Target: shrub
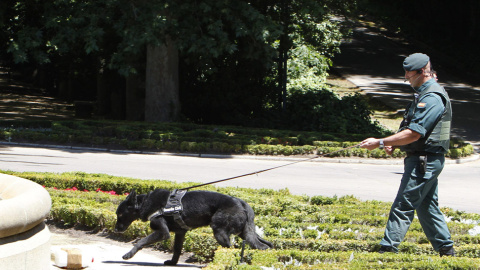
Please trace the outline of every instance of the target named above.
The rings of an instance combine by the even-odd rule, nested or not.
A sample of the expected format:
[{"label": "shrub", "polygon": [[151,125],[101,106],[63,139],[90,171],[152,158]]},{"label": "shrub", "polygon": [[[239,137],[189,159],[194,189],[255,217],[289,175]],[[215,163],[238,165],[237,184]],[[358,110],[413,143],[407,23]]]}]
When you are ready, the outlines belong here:
[{"label": "shrub", "polygon": [[314,196],[312,197],[311,198],[311,203],[315,205],[329,205],[333,204],[336,200],[336,198],[321,196]]},{"label": "shrub", "polygon": [[378,124],[371,121],[372,112],[368,108],[367,103],[361,95],[357,94],[340,98],[330,91],[326,89],[310,89],[300,88],[290,90],[289,103],[287,107],[289,119],[289,125],[292,129],[299,130],[324,131],[342,133],[375,133],[380,133],[384,132]]},{"label": "shrub", "polygon": [[196,233],[188,235],[191,237],[186,238],[185,247],[185,251],[189,252],[193,252],[196,260],[203,261],[210,261],[214,257],[215,251],[219,245],[215,239],[212,233]]},{"label": "shrub", "polygon": [[[400,254],[376,254],[382,236],[390,204],[378,201],[362,201],[352,196],[335,197],[331,198],[319,196],[312,197],[291,195],[287,189],[282,190],[235,188],[221,188],[207,185],[204,189],[216,191],[243,199],[251,205],[256,215],[256,224],[263,233],[263,237],[274,244],[274,249],[265,251],[246,249],[244,259],[249,264],[240,264],[239,252],[240,240],[236,237],[232,239],[235,247],[228,249],[219,248],[210,228],[200,228],[187,233],[184,247],[186,251],[192,252],[199,261],[211,262],[206,269],[257,269],[272,267],[276,269],[374,269],[378,268],[395,269],[399,268],[418,269],[478,269],[480,265],[480,236],[469,235],[469,231],[480,221],[480,215],[445,208],[444,213],[450,221],[448,225],[459,257],[453,258],[440,258],[428,242],[417,218],[412,222],[410,229],[400,247]],[[114,189],[116,194],[124,194],[134,188],[140,193],[146,193],[156,188],[172,189],[189,186],[193,183],[177,183],[166,181],[142,180],[79,172],[58,174],[2,171],[6,173],[29,179],[47,187],[53,202],[49,218],[73,226],[79,224],[98,230],[112,231],[116,220],[115,209],[126,195],[113,195],[102,192],[96,192],[97,189],[107,190]],[[145,236],[151,232],[148,223],[135,221],[122,236],[129,240]],[[172,238],[155,245],[158,249],[169,250],[172,244]],[[90,190],[89,192],[80,191],[80,187]],[[57,190],[52,187],[67,189],[71,190]],[[77,191],[71,188],[77,186]]]},{"label": "shrub", "polygon": [[[373,136],[374,137],[384,136],[388,133],[380,133],[374,129],[369,129],[368,134],[332,133],[305,131],[277,130],[263,129],[246,129],[237,127],[223,126],[222,130],[214,126],[179,123],[151,123],[147,125],[142,122],[138,123],[132,122],[126,124],[122,122],[108,121],[79,121],[58,121],[45,123],[39,122],[34,123],[26,121],[22,122],[0,122],[1,132],[0,137],[8,141],[22,141],[61,144],[72,144],[92,147],[121,148],[135,150],[204,153],[269,155],[307,155],[314,154],[335,157],[387,158],[384,151],[378,150],[370,151],[360,148],[342,149],[358,144],[358,140]],[[447,157],[456,158],[468,156],[474,153],[473,146],[453,138]],[[397,149],[393,154],[394,159],[404,157],[405,153]],[[43,124],[50,128],[37,128]]]}]

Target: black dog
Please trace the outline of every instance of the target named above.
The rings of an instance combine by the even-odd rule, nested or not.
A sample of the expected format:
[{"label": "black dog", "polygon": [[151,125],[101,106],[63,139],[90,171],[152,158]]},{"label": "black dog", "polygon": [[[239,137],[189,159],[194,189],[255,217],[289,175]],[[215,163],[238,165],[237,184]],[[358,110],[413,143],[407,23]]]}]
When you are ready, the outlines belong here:
[{"label": "black dog", "polygon": [[263,239],[255,232],[254,215],[253,209],[243,200],[215,192],[203,191],[191,191],[184,194],[182,201],[183,209],[176,219],[181,216],[182,224],[175,220],[173,216],[154,214],[159,210],[165,209],[171,191],[158,189],[146,194],[137,195],[134,189],[117,208],[117,221],[115,227],[115,232],[124,232],[134,220],[150,221],[150,226],[154,232],[146,237],[138,241],[130,251],[122,257],[126,260],[132,258],[137,252],[145,246],[159,241],[168,239],[170,236],[169,232],[175,232],[173,258],[164,262],[165,265],[176,265],[182,250],[186,232],[191,229],[210,225],[213,230],[214,236],[222,247],[231,247],[230,235],[237,235],[246,241],[254,249],[266,249],[274,247],[271,243]]}]

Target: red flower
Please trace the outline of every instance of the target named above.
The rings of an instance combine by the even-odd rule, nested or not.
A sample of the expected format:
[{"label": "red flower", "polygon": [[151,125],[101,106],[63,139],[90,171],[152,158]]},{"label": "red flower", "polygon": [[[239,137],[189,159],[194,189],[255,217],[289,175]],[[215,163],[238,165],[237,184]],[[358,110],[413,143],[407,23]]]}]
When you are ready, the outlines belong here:
[{"label": "red flower", "polygon": [[[105,193],[112,195],[118,195],[115,191],[111,190],[113,191],[104,191],[100,189],[102,188],[98,188],[96,191],[96,192],[100,192]],[[74,187],[65,189],[67,191],[78,191],[78,188],[77,187]],[[89,190],[85,189],[82,191],[86,192],[90,192]],[[57,190],[59,190],[56,187],[52,187],[52,189]],[[130,193],[125,193],[125,195],[127,195]]]}]

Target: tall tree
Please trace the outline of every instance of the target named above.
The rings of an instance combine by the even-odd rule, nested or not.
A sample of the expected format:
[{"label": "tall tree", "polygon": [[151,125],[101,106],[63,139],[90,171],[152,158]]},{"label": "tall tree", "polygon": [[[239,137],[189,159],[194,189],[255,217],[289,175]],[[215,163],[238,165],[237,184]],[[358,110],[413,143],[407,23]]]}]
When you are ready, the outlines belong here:
[{"label": "tall tree", "polygon": [[[195,76],[187,79],[194,85],[215,85],[214,79],[231,78],[243,84],[236,92],[245,92],[245,96],[234,94],[225,83],[223,90],[233,96],[229,107],[238,103],[239,113],[247,115],[255,108],[241,108],[249,105],[245,101],[251,93],[251,103],[258,107],[267,106],[274,100],[266,97],[276,96],[262,90],[262,85],[270,84],[276,71],[273,64],[278,57],[279,37],[288,35],[291,42],[282,44],[283,55],[294,46],[306,46],[327,58],[335,51],[337,39],[323,32],[329,29],[320,25],[328,20],[330,11],[345,9],[340,5],[354,0],[333,1],[297,0],[265,0],[253,2],[242,0],[151,0],[47,0],[43,1],[29,0],[14,1],[8,0],[12,11],[7,22],[9,31],[4,40],[8,45],[8,50],[17,62],[35,61],[41,64],[51,62],[64,69],[64,77],[76,77],[80,68],[105,72],[107,68],[118,71],[126,77],[127,93],[119,96],[118,100],[125,100],[127,109],[135,112],[126,114],[131,120],[139,117],[138,108],[140,99],[145,98],[145,119],[152,121],[171,121],[177,118],[180,107],[179,100],[179,90],[184,84],[180,84],[177,63],[189,69],[186,73]],[[109,84],[105,79],[111,77],[102,75],[97,85],[105,89]],[[141,81],[145,82],[145,96],[137,93]],[[99,100],[108,101],[108,96],[104,91],[98,94]],[[144,69],[146,76],[144,81],[137,79]],[[228,76],[217,75],[229,70]],[[213,87],[218,94],[222,89]],[[202,106],[216,105],[206,102]],[[249,68],[250,72],[238,72]],[[143,61],[144,68],[138,66]],[[73,88],[77,85],[70,83]]]},{"label": "tall tree", "polygon": [[165,122],[172,121],[177,119],[180,111],[178,69],[178,50],[173,41],[167,39],[164,45],[158,46],[148,45],[147,50],[146,84],[145,120],[155,122]]}]

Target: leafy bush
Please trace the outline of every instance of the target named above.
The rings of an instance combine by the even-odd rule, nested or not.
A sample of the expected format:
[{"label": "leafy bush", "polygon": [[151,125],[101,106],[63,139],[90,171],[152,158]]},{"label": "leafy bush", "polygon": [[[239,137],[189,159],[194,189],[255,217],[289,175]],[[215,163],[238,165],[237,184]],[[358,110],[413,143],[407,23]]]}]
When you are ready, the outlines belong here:
[{"label": "leafy bush", "polygon": [[[257,251],[252,254],[246,254],[249,259],[248,265],[235,264],[238,259],[238,252],[232,252],[232,250],[221,248],[216,253],[219,258],[205,268],[206,270],[217,269],[279,269],[423,269],[446,269],[477,269],[479,265],[479,261],[466,258],[443,258],[424,255],[398,254],[389,254],[367,253],[351,251],[323,252],[316,252],[296,250],[275,250]],[[222,267],[223,259],[227,262],[228,267]]]},{"label": "leafy bush", "polygon": [[[480,235],[470,235],[470,231],[480,223],[480,215],[443,208],[458,256],[454,258],[440,258],[428,242],[417,219],[413,221],[398,254],[377,254],[379,240],[383,237],[383,232],[390,204],[378,201],[362,201],[352,196],[334,197],[312,196],[314,197],[291,195],[286,189],[282,190],[237,188],[223,188],[207,185],[203,189],[216,191],[243,199],[251,205],[256,215],[255,222],[264,238],[274,243],[274,249],[263,251],[246,249],[244,259],[247,264],[241,264],[239,256],[241,241],[237,238],[232,239],[235,247],[228,249],[220,248],[213,236],[211,228],[200,228],[187,233],[184,247],[186,251],[192,252],[197,260],[210,262],[206,269],[259,269],[267,267],[278,269],[346,269],[369,268],[392,269],[400,268],[417,269],[478,269],[480,265]],[[72,226],[79,224],[100,230],[112,232],[116,219],[115,211],[118,204],[125,198],[124,194],[135,188],[140,193],[145,193],[156,188],[172,189],[186,187],[193,184],[154,180],[143,180],[77,172],[59,174],[3,171],[1,172],[25,178],[46,186],[52,198],[52,210],[48,218]],[[147,235],[151,232],[147,222],[135,221],[122,236],[130,240]],[[171,249],[172,239],[156,244],[157,249],[167,250]],[[99,190],[107,190],[115,188],[115,192],[107,193]]]},{"label": "leafy bush", "polygon": [[452,139],[451,141],[450,148],[446,156],[451,158],[456,159],[463,157],[469,156],[475,153],[473,146],[460,140],[456,139]]},{"label": "leafy bush", "polygon": [[[384,136],[388,134],[370,133],[376,129],[370,129],[368,134],[330,133],[299,131],[260,129],[245,129],[240,127],[226,126],[221,127],[180,123],[152,123],[148,125],[144,123],[127,123],[111,121],[56,121],[44,124],[49,127],[36,128],[39,123],[21,122],[0,122],[4,128],[0,130],[0,137],[10,142],[26,142],[77,145],[93,147],[119,148],[137,150],[200,153],[240,154],[263,155],[325,155],[333,157],[388,158],[383,150],[376,149],[371,151],[361,148],[342,149],[358,144],[357,140],[372,136]],[[447,157],[458,158],[468,156],[474,153],[472,145],[453,139]],[[405,157],[405,153],[397,149],[391,157],[395,158]],[[328,154],[339,150],[343,150],[332,154]]]},{"label": "leafy bush", "polygon": [[329,205],[334,204],[334,203],[336,200],[336,198],[327,197],[323,196],[313,196],[311,199],[311,203],[315,205]]},{"label": "leafy bush", "polygon": [[378,133],[380,134],[386,132],[376,123],[371,121],[372,112],[368,108],[366,101],[358,94],[344,97],[341,99],[334,93],[326,89],[310,89],[301,88],[290,90],[290,102],[287,108],[288,121],[291,128],[297,130],[324,131],[342,133]]}]

